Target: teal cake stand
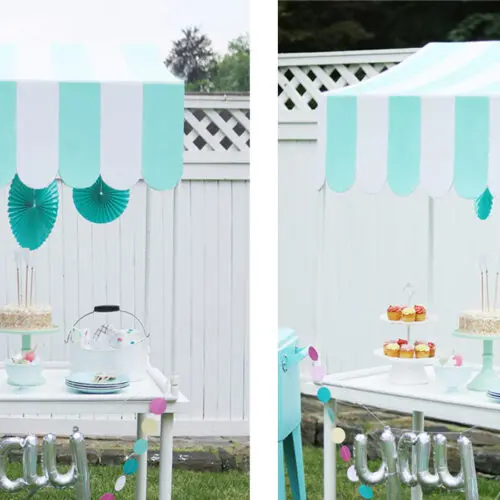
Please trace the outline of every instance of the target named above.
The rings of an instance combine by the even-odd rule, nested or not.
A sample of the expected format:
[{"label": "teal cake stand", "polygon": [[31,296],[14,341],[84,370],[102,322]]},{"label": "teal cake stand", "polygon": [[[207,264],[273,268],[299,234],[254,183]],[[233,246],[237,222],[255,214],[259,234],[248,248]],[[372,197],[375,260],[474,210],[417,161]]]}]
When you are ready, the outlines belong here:
[{"label": "teal cake stand", "polygon": [[25,352],[30,351],[32,347],[31,337],[34,335],[41,335],[52,334],[58,332],[59,327],[55,325],[51,328],[35,330],[6,329],[0,329],[0,334],[18,335],[22,335],[22,351]]},{"label": "teal cake stand", "polygon": [[494,336],[483,336],[464,333],[459,330],[455,330],[453,334],[455,337],[483,341],[482,368],[476,377],[468,384],[467,388],[472,391],[482,392],[486,392],[500,382],[500,378],[493,369],[493,341],[498,340],[500,337]]}]

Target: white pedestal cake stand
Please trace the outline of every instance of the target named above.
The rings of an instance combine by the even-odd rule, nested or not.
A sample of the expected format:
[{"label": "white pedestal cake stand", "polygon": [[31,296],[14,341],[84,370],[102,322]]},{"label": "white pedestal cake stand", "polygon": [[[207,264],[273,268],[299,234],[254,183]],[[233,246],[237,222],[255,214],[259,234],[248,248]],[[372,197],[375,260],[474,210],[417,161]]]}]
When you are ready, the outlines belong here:
[{"label": "white pedestal cake stand", "polygon": [[[393,358],[385,355],[382,348],[374,350],[375,355],[384,359],[392,365],[391,369],[388,375],[389,380],[392,384],[404,386],[427,384],[429,381],[427,372],[425,367],[434,365],[435,358]],[[437,316],[428,316],[425,321],[412,322],[398,321],[390,321],[385,313],[380,316],[381,321],[387,323],[406,327],[406,339],[410,344],[411,340],[411,328],[426,325],[437,320]]]}]

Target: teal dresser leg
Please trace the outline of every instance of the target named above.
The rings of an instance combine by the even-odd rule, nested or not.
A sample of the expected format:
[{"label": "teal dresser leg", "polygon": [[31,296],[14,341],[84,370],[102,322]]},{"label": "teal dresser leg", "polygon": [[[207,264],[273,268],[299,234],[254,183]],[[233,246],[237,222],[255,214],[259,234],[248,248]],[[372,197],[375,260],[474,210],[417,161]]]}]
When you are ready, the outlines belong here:
[{"label": "teal dresser leg", "polygon": [[286,500],[285,477],[285,467],[284,450],[283,441],[279,441],[278,444],[278,500]]},{"label": "teal dresser leg", "polygon": [[285,456],[292,494],[293,500],[306,500],[306,495],[302,447],[301,436],[301,428],[299,424],[284,441],[284,448]]}]

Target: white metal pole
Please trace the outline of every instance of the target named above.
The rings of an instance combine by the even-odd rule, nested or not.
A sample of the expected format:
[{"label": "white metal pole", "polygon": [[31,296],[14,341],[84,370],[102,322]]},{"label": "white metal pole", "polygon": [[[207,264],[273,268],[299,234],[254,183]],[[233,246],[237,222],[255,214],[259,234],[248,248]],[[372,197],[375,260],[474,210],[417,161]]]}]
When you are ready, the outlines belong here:
[{"label": "white metal pole", "polygon": [[328,373],[328,361],[327,344],[322,335],[324,319],[324,308],[325,292],[324,288],[326,281],[324,277],[324,269],[326,229],[326,184],[321,188],[320,199],[318,203],[319,209],[319,221],[317,245],[318,253],[316,274],[315,287],[315,305],[314,330],[314,341],[319,351],[323,363]]},{"label": "white metal pole", "polygon": [[323,468],[324,500],[336,500],[336,476],[337,472],[336,455],[337,447],[332,438],[332,434],[333,430],[336,426],[337,416],[337,400],[333,398],[324,404],[324,413],[323,417],[324,421],[324,426],[323,430],[324,434],[323,439],[324,461]]},{"label": "white metal pole", "polygon": [[[424,413],[420,411],[413,411],[412,420],[412,429],[415,434],[418,434],[424,431]],[[417,485],[411,489],[411,500],[423,500],[423,494],[421,486]],[[416,457],[414,454],[413,460],[414,465],[416,461]]]},{"label": "white metal pole", "polygon": [[146,223],[145,234],[145,261],[144,302],[144,323],[148,336],[150,333],[150,316],[149,312],[150,306],[150,271],[151,249],[151,197],[150,188],[146,185],[146,218],[145,225]]},{"label": "white metal pole", "polygon": [[433,311],[435,306],[434,301],[434,221],[434,201],[432,197],[428,197],[428,233],[427,278],[427,301],[429,310]]}]

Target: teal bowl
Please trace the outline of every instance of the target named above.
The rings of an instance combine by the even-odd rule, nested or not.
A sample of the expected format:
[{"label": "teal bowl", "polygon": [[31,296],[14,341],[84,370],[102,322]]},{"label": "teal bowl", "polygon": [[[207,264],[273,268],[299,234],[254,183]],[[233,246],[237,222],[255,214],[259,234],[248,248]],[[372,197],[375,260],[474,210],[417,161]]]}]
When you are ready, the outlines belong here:
[{"label": "teal bowl", "polygon": [[42,373],[43,365],[39,360],[29,364],[20,364],[14,363],[9,359],[5,361],[5,369],[8,377],[7,382],[10,385],[20,387],[29,387],[41,385],[45,383]]}]

